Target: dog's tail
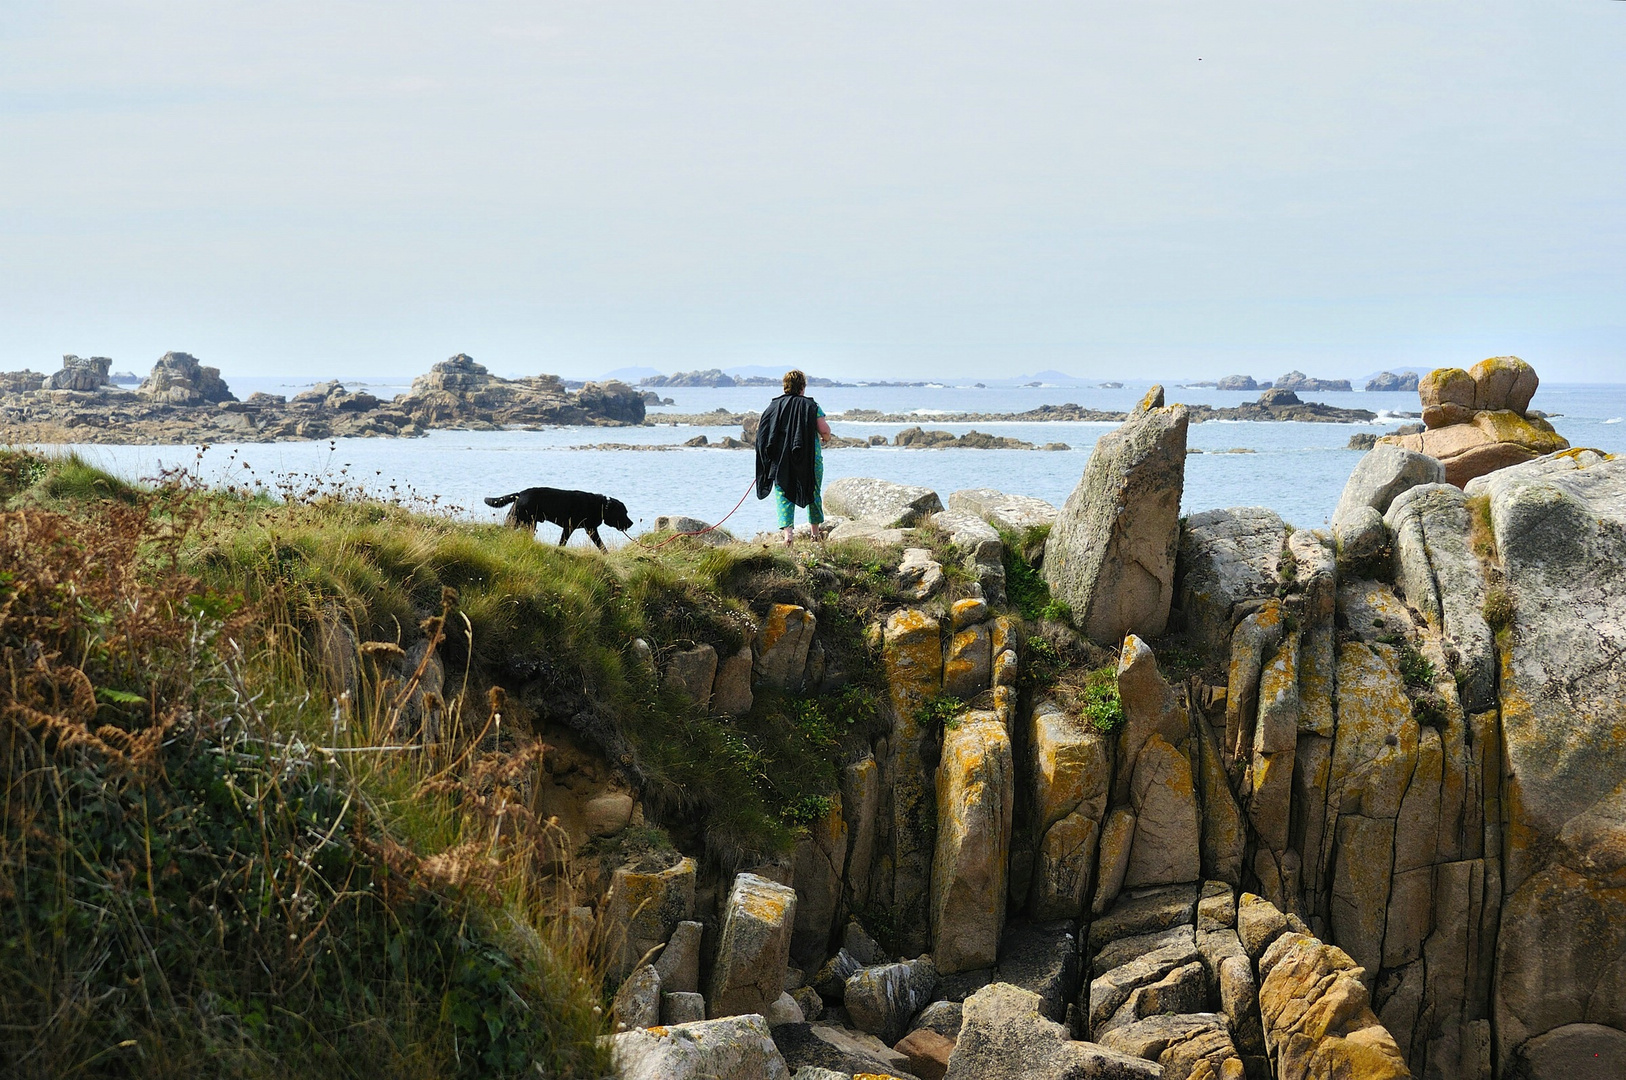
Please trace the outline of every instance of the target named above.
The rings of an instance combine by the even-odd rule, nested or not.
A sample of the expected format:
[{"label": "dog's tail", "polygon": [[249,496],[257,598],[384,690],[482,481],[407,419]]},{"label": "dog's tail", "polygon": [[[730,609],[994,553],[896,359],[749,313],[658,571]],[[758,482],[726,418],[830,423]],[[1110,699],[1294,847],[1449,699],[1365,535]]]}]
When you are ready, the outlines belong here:
[{"label": "dog's tail", "polygon": [[484,499],[486,505],[497,508],[505,506],[511,503],[518,497],[518,493],[512,493],[496,497],[488,497]]}]

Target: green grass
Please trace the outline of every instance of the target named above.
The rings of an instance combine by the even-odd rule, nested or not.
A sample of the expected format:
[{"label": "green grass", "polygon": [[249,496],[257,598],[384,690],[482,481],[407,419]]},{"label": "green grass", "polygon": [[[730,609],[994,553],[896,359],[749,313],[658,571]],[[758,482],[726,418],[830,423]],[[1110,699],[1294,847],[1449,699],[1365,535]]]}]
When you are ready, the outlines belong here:
[{"label": "green grass", "polygon": [[[0,989],[0,1059],[26,1062],[17,1075],[471,1076],[604,1074],[602,990],[590,952],[559,935],[561,902],[534,878],[546,825],[526,817],[529,780],[550,734],[567,731],[637,782],[650,823],[590,844],[580,858],[609,863],[669,852],[672,840],[728,864],[785,855],[830,806],[840,767],[871,744],[885,722],[875,622],[900,600],[891,573],[898,552],[838,543],[811,552],[678,542],[659,550],[564,551],[505,528],[461,523],[335,489],[204,491],[179,476],[155,490],[120,482],[79,460],[0,450],[0,512],[27,509],[34,562],[0,570],[1,641],[17,670],[39,628],[15,625],[19,582],[46,598],[55,656],[82,673],[92,691],[67,743],[3,719],[11,815],[0,855],[0,948],[16,978]],[[714,717],[660,683],[631,646],[649,642],[656,661],[700,641],[732,656],[770,603],[797,603],[813,609],[835,687],[825,694],[759,692],[747,716]],[[414,707],[439,716],[439,739],[396,753],[371,748],[417,735],[401,725],[404,652],[429,639],[445,669],[444,695]],[[325,640],[364,642],[357,671],[323,660]],[[60,545],[40,548],[40,522],[52,522]],[[64,590],[53,576],[71,565],[77,584]]]},{"label": "green grass", "polygon": [[1071,624],[1072,610],[1066,602],[1052,596],[1049,587],[1033,563],[1041,555],[1050,530],[1050,525],[1033,526],[1021,535],[1005,530],[1000,531],[1003,547],[1007,599],[1023,618],[1034,621],[1052,620]]}]

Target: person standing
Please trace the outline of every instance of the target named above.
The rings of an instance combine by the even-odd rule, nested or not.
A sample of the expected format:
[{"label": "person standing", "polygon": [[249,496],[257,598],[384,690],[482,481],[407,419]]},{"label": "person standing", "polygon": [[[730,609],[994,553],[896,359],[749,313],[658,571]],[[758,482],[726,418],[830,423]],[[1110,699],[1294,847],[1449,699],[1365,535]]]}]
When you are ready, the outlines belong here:
[{"label": "person standing", "polygon": [[783,392],[762,412],[756,438],[757,497],[764,500],[771,491],[775,496],[778,518],[787,546],[793,544],[795,507],[806,507],[814,540],[823,540],[822,480],[823,476],[822,446],[831,438],[831,430],[818,403],[805,395],[806,375],[793,368],[782,377]]}]

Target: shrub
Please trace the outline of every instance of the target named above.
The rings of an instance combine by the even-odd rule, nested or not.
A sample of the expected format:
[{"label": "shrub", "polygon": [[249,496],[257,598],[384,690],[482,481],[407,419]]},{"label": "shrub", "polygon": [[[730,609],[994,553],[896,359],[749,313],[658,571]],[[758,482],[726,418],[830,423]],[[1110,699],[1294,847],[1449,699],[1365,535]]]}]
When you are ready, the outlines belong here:
[{"label": "shrub", "polygon": [[1082,694],[1082,706],[1084,714],[1095,728],[1109,734],[1115,732],[1124,721],[1121,698],[1117,689],[1115,668],[1104,666],[1094,671],[1087,677]]}]

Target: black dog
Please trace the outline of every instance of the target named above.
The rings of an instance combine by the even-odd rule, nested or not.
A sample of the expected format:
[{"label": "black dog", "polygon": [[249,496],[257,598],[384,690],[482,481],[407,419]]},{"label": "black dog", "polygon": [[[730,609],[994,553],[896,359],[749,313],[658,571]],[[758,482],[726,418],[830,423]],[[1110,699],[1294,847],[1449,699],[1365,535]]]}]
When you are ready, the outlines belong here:
[{"label": "black dog", "polygon": [[624,502],[596,493],[547,487],[533,487],[502,496],[485,498],[485,504],[494,507],[510,506],[505,522],[510,527],[534,532],[535,526],[543,520],[560,526],[563,530],[559,543],[563,547],[577,528],[582,528],[601,551],[606,550],[596,530],[602,523],[623,531],[633,526]]}]

